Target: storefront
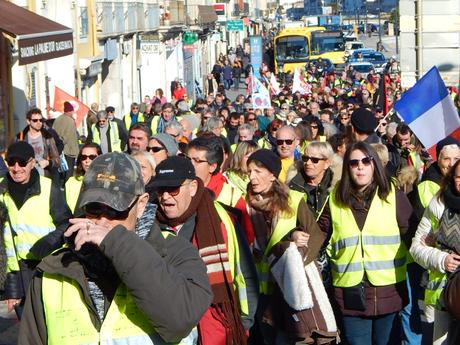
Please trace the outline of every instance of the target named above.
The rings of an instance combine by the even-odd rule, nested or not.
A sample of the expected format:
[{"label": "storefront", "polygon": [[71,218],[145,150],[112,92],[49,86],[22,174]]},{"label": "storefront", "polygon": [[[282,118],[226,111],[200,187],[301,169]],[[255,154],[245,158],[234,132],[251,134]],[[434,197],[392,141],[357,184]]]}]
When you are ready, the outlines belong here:
[{"label": "storefront", "polygon": [[20,66],[31,64],[41,61],[48,60],[73,54],[74,46],[72,29],[50,20],[9,2],[1,1],[0,6],[0,48],[0,151],[4,151],[8,142],[14,134],[13,111],[13,103],[12,66],[16,64]]}]

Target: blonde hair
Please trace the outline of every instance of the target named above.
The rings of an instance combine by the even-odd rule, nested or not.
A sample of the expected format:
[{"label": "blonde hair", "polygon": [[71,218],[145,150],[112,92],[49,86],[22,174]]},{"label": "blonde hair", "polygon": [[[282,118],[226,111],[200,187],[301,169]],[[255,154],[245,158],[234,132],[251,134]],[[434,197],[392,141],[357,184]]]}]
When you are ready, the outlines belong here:
[{"label": "blonde hair", "polygon": [[138,157],[140,158],[144,158],[150,165],[153,171],[155,172],[156,164],[155,160],[153,156],[153,155],[148,152],[144,151],[133,151],[130,155],[134,158]]},{"label": "blonde hair", "polygon": [[384,166],[386,166],[389,161],[389,154],[388,149],[386,146],[386,145],[379,143],[374,143],[370,145],[374,148],[374,149],[383,165]]}]

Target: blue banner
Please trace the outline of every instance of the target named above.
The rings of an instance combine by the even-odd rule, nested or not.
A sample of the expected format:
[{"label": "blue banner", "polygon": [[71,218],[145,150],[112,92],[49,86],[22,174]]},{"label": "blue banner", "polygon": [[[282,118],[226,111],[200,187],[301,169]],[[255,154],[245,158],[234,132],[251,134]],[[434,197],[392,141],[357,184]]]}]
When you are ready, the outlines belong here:
[{"label": "blue banner", "polygon": [[250,53],[251,64],[253,68],[255,76],[258,78],[262,78],[261,77],[259,70],[262,64],[263,60],[263,46],[262,37],[260,36],[250,36],[249,38],[250,42],[251,54]]}]

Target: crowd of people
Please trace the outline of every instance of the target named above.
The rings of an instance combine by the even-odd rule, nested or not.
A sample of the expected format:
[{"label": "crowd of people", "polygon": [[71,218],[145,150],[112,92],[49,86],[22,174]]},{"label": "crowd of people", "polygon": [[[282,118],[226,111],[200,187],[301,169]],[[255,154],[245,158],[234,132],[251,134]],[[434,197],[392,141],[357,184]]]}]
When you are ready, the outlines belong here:
[{"label": "crowd of people", "polygon": [[[228,345],[352,344],[458,344],[460,340],[452,299],[442,294],[460,267],[460,143],[448,136],[436,145],[436,157],[431,157],[408,126],[389,111],[405,90],[401,88],[397,60],[390,59],[383,74],[372,72],[365,77],[350,68],[340,73],[328,73],[319,62],[308,64],[300,71],[308,91],[293,90],[292,75],[281,75],[279,93],[272,88],[272,60],[261,65],[261,80],[271,92],[271,106],[261,110],[252,102],[250,61],[240,45],[219,59],[205,81],[205,98],[190,99],[180,81],[172,85],[170,101],[161,88],[140,103],[133,102],[127,115],[116,117],[115,107],[93,104],[85,122],[87,136],[78,136],[72,104],[65,102],[64,113],[49,125],[38,108],[31,109],[26,115],[27,124],[7,150],[2,169],[0,219],[3,228],[0,249],[0,289],[10,311],[14,309],[21,320],[19,344],[130,343]],[[228,89],[240,90],[245,81],[249,91],[230,99]],[[453,87],[450,91],[460,115],[460,100]]]}]

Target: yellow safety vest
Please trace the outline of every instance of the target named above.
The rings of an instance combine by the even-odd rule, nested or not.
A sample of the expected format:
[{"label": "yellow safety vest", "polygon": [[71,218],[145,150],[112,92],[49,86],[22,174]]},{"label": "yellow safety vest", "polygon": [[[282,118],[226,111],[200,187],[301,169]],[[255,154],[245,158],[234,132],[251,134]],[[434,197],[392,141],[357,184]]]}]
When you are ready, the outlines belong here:
[{"label": "yellow safety vest", "polygon": [[[426,305],[430,305],[437,306],[439,298],[442,292],[448,281],[447,274],[436,271],[428,270],[428,281],[427,285],[425,289],[424,301]],[[439,220],[434,216],[430,219],[433,233],[438,231],[439,224]]]},{"label": "yellow safety vest", "polygon": [[[124,283],[118,287],[99,331],[95,327],[92,321],[80,287],[76,281],[62,276],[44,272],[42,282],[42,297],[49,345],[72,345],[83,344],[87,345],[92,344],[96,345],[149,344],[161,345],[170,344],[162,340],[155,330],[147,316],[138,308]],[[182,344],[186,344],[188,338],[182,339]]]},{"label": "yellow safety vest", "polygon": [[75,209],[79,196],[81,188],[83,181],[83,176],[79,177],[72,176],[66,181],[65,186],[65,195],[67,203],[72,213],[76,210]]},{"label": "yellow safety vest", "polygon": [[259,293],[267,295],[271,295],[274,290],[274,280],[270,273],[269,257],[272,248],[297,226],[297,212],[299,203],[304,200],[304,194],[298,191],[290,190],[289,193],[289,207],[294,210],[294,215],[290,217],[280,216],[266,247],[261,261],[256,263],[259,279]]},{"label": "yellow safety vest", "polygon": [[[55,230],[55,225],[50,214],[50,202],[52,181],[48,178],[41,176],[39,177],[40,189],[40,194],[29,197],[22,207],[18,210],[13,200],[7,191],[0,200],[5,203],[12,226],[17,235],[15,239],[16,248],[19,259],[24,259],[39,260],[30,251],[31,247],[40,239],[51,232]],[[6,221],[4,237],[7,256],[7,272],[15,271],[19,271],[19,264],[15,254],[10,223]]]},{"label": "yellow safety vest", "polygon": [[439,190],[440,189],[440,185],[438,183],[428,180],[419,183],[417,187],[418,194],[423,208],[426,208],[431,200],[434,196]]},{"label": "yellow safety vest", "polygon": [[224,183],[221,191],[219,195],[217,196],[216,201],[220,202],[225,205],[232,206],[230,207],[235,207],[238,202],[242,196],[242,193],[237,189],[233,187],[228,183]]},{"label": "yellow safety vest", "polygon": [[223,174],[228,178],[230,184],[234,186],[243,194],[245,194],[247,190],[247,186],[249,182],[249,177],[242,177],[236,173],[232,171],[227,171]]},{"label": "yellow safety vest", "polygon": [[[153,135],[157,134],[157,131],[158,125],[161,115],[160,116],[156,116],[152,118],[151,124],[151,128],[152,134]],[[171,119],[177,122],[180,122],[182,119],[182,117],[180,116],[176,116]]]},{"label": "yellow safety vest", "polygon": [[227,244],[228,258],[233,281],[233,288],[237,293],[239,301],[240,311],[241,315],[249,315],[249,309],[246,284],[241,268],[240,254],[239,250],[238,241],[235,228],[231,219],[227,212],[218,202],[214,202],[214,205],[217,212],[227,231]]},{"label": "yellow safety vest", "polygon": [[[131,118],[130,114],[128,114],[124,116],[124,120],[123,118],[127,131],[128,129],[128,132],[132,124]],[[137,119],[137,123],[144,122],[145,120],[144,114],[140,112],[139,111]]]},{"label": "yellow safety vest", "polygon": [[362,282],[365,273],[370,283],[376,286],[386,286],[406,280],[406,263],[407,249],[402,242],[396,216],[396,194],[393,187],[386,200],[381,200],[376,193],[373,199],[362,231],[360,231],[350,208],[339,206],[335,199],[335,189],[331,194],[329,200],[333,232],[326,251],[330,257],[333,285],[337,287],[352,287]]},{"label": "yellow safety vest", "polygon": [[[111,151],[108,152],[121,152],[121,141],[120,139],[118,126],[116,122],[110,122],[109,120],[110,140],[110,147]],[[101,142],[100,133],[95,124],[93,124],[91,129],[92,131],[93,143],[100,145]]]}]

